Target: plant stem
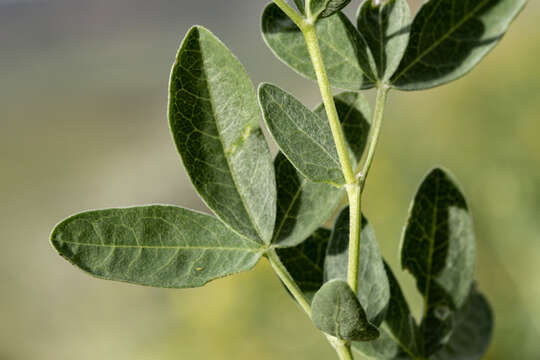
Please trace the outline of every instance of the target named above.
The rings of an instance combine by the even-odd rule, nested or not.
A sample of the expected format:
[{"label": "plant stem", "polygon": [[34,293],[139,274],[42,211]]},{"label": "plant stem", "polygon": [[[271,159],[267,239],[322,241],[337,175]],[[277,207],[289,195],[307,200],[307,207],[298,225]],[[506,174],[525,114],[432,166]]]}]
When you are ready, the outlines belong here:
[{"label": "plant stem", "polygon": [[346,184],[347,191],[350,209],[349,250],[348,272],[347,274],[348,282],[353,291],[356,293],[358,289],[358,271],[361,216],[360,188],[352,168],[343,132],[330,87],[323,61],[318,42],[315,26],[312,24],[308,24],[302,29],[315,71],[318,83],[332,131],[333,136]]},{"label": "plant stem", "polygon": [[274,0],[274,3],[293,21],[301,30],[305,23],[305,19],[299,14],[284,0]]},{"label": "plant stem", "polygon": [[316,31],[314,24],[306,22],[303,27],[301,27],[316,75],[318,84],[334,139],[340,163],[346,183],[350,185],[356,183],[356,179],[350,161],[346,144],[341,125],[327,76],[319,46]]},{"label": "plant stem", "polygon": [[368,152],[361,170],[357,173],[360,180],[360,184],[361,192],[363,192],[368,174],[372,164],[374,156],[380,133],[382,121],[384,116],[384,110],[389,89],[387,85],[383,84],[378,87],[375,110],[372,123],[372,127]]},{"label": "plant stem", "polygon": [[308,316],[311,318],[311,306],[296,283],[291,276],[281,261],[275,250],[276,249],[270,249],[266,254],[269,261],[274,270],[277,274],[280,279],[285,285],[289,291]]},{"label": "plant stem", "polygon": [[351,350],[350,345],[347,344],[340,340],[336,339],[332,341],[330,341],[339,357],[340,360],[354,360]]}]

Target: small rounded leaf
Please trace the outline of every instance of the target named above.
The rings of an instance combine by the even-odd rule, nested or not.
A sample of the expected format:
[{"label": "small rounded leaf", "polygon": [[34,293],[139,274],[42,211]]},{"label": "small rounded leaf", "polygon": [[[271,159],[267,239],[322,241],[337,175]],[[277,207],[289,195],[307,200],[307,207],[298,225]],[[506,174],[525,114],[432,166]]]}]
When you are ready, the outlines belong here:
[{"label": "small rounded leaf", "polygon": [[379,332],[377,328],[368,322],[366,314],[359,301],[347,282],[340,280],[333,280],[324,284],[318,292],[314,296],[312,304],[312,319],[316,327],[328,334],[343,340],[352,341],[370,341],[378,338]]}]

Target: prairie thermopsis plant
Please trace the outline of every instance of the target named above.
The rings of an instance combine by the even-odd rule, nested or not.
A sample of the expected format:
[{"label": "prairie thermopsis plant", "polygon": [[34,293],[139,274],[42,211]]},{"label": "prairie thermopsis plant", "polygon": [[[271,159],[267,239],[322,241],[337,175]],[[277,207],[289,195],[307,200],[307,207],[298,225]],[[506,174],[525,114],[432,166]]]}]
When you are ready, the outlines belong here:
[{"label": "prairie thermopsis plant", "polygon": [[[262,13],[263,39],[279,59],[303,76],[317,81],[324,103],[312,111],[287,92],[272,84],[259,85],[258,98],[244,68],[229,50],[208,30],[198,25],[190,29],[182,43],[170,79],[169,119],[171,131],[185,168],[196,190],[215,216],[207,215],[180,207],[159,205],[85,212],[66,219],[54,229],[50,241],[59,254],[84,271],[101,278],[151,286],[173,288],[199,287],[211,280],[253,268],[265,256],[296,301],[334,347],[340,359],[353,359],[353,351],[375,359],[480,359],[489,344],[494,321],[489,305],[474,283],[476,249],[472,220],[464,196],[448,172],[437,167],[424,178],[413,200],[401,244],[401,266],[413,275],[425,303],[419,324],[415,321],[393,273],[380,254],[373,230],[361,213],[361,198],[374,155],[389,90],[423,90],[448,83],[468,73],[496,45],[527,0],[427,0],[412,20],[407,0],[365,1],[359,7],[356,28],[341,11],[351,0],[293,0],[296,8],[283,0],[273,0]],[[273,160],[259,124],[261,115],[280,151]],[[376,87],[377,95],[374,113],[359,91]],[[332,230],[321,227],[338,209],[346,193],[348,206],[340,210]],[[348,90],[334,96],[331,87]]]}]

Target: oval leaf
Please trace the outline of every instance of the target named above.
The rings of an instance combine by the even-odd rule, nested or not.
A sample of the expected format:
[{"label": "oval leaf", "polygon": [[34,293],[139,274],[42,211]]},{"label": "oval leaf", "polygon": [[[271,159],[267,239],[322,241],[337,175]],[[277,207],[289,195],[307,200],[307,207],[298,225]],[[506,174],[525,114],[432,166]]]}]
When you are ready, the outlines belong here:
[{"label": "oval leaf", "polygon": [[345,281],[336,279],[325,283],[315,295],[312,302],[312,319],[316,327],[328,334],[343,340],[370,341],[376,339],[379,335],[377,328],[369,323],[365,313],[357,297],[349,286]]},{"label": "oval leaf", "polygon": [[448,343],[434,355],[429,359],[436,360],[480,360],[486,351],[490,343],[493,331],[493,314],[490,306],[484,296],[473,287],[467,300],[461,309],[456,313],[454,329]]},{"label": "oval leaf", "polygon": [[273,85],[263,83],[259,88],[259,97],[264,119],[274,139],[283,153],[302,174],[313,182],[322,182],[339,185],[345,183],[329,123],[316,115],[290,94]]},{"label": "oval leaf", "polygon": [[396,88],[403,90],[421,90],[441,85],[460,78],[473,69],[481,60],[501,39],[512,21],[523,8],[528,0],[479,0],[475,1],[459,0],[431,0],[424,3],[412,22],[410,41],[402,61],[391,81]]},{"label": "oval leaf", "polygon": [[[294,246],[301,242],[333,215],[342,201],[344,189],[322,183],[315,183],[310,181],[294,168],[287,158],[280,151],[274,160],[277,188],[277,208],[276,223],[272,243],[279,247]],[[351,161],[356,164],[360,159],[364,150],[370,126],[367,120],[370,116],[369,104],[361,94],[350,92],[338,94],[334,99],[349,150]],[[314,111],[325,122],[327,118],[325,108],[321,105]]]},{"label": "oval leaf", "polygon": [[[373,88],[375,77],[369,73],[372,67],[373,59],[368,51],[366,42],[350,22],[345,15],[339,12],[336,15],[317,21],[316,26],[320,48],[330,84],[335,87],[353,90]],[[316,76],[310,58],[304,37],[299,29],[278,6],[272,3],[265,8],[262,20],[262,30],[265,41],[270,48],[279,59],[303,76],[316,81]]]},{"label": "oval leaf", "polygon": [[[360,247],[361,260],[359,264],[358,278],[358,293],[357,295],[362,306],[366,311],[368,320],[376,325],[381,323],[388,304],[390,299],[390,290],[388,280],[373,229],[363,216]],[[348,255],[349,233],[349,208],[345,207],[337,217],[327,250],[325,262],[325,280],[340,279],[347,280]]]},{"label": "oval leaf", "polygon": [[75,215],[58,224],[51,235],[51,243],[60,255],[79,268],[99,278],[157,287],[176,288],[200,287],[211,280],[250,269],[256,264],[261,256],[260,244],[239,236],[230,230],[218,220],[208,215],[173,206],[146,206],[132,208],[91,211]]},{"label": "oval leaf", "polygon": [[424,314],[421,326],[421,334],[423,338],[423,349],[426,356],[437,350],[441,342],[446,340],[452,328],[453,312],[463,304],[469,293],[474,276],[476,249],[472,220],[462,193],[448,174],[441,169],[433,169],[421,184],[413,201],[401,244],[401,266],[411,272],[416,279],[417,286],[424,299]]},{"label": "oval leaf", "polygon": [[409,36],[411,17],[409,6],[406,0],[391,0],[375,6],[371,0],[365,0],[359,9],[357,20],[358,29],[365,39],[373,55],[375,66],[372,73],[377,74],[378,79],[384,82],[388,81],[398,67],[407,47]]},{"label": "oval leaf", "polygon": [[187,171],[196,189],[208,206],[222,220],[239,233],[262,243],[270,243],[275,219],[276,195],[274,173],[270,153],[259,125],[259,111],[254,90],[245,70],[234,56],[212,33],[201,27],[194,27],[186,35],[171,74],[170,87],[169,115],[171,130],[177,147]]},{"label": "oval leaf", "polygon": [[301,290],[306,298],[310,301],[323,284],[323,276],[324,261],[326,249],[331,232],[330,230],[324,228],[320,228],[303,242],[295,247],[281,249],[277,249],[277,253],[281,261]]}]

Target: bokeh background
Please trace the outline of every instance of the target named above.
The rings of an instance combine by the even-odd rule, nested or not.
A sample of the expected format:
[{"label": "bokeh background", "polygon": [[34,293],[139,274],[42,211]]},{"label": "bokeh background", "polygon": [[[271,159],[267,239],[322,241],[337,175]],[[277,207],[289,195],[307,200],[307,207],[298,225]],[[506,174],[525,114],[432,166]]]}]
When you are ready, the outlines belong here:
[{"label": "bokeh background", "polygon": [[[175,359],[334,359],[332,350],[284,291],[264,260],[253,271],[210,283],[205,288],[185,290],[154,289],[98,280],[83,274],[56,255],[47,241],[53,225],[68,215],[82,210],[151,203],[167,203],[205,210],[190,185],[169,135],[166,112],[168,74],[182,37],[192,24],[206,25],[224,41],[242,61],[255,83],[268,80],[283,86],[311,106],[318,103],[318,89],[275,60],[260,38],[259,17],[267,0],[139,0],[45,1],[0,0],[0,360]],[[468,77],[431,91],[411,93],[392,92],[382,138],[368,187],[365,207],[385,254],[398,274],[417,313],[421,309],[411,276],[399,271],[397,252],[401,232],[411,197],[424,174],[437,163],[449,168],[459,178],[474,214],[479,247],[478,284],[492,302],[497,318],[495,337],[486,359],[540,360],[540,73],[537,66],[540,55],[540,1],[532,0],[500,44]],[[360,1],[354,0],[347,13],[352,16]],[[415,10],[419,1],[409,1]]]}]

